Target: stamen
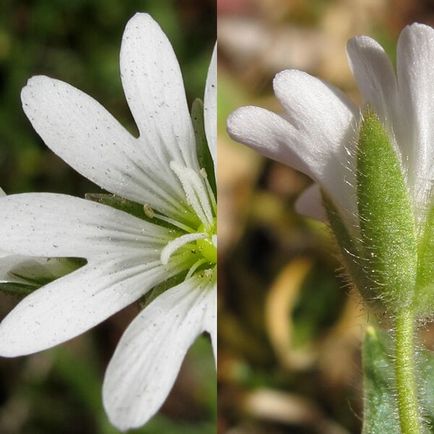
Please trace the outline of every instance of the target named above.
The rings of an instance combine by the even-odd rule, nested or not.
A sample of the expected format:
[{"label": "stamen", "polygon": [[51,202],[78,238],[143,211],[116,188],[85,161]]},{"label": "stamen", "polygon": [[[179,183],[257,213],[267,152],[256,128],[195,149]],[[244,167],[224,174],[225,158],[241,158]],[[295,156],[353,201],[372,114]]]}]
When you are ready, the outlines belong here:
[{"label": "stamen", "polygon": [[204,178],[206,187],[207,189],[209,199],[210,198],[212,206],[214,213],[216,213],[217,209],[217,204],[215,196],[210,184],[208,178],[206,171],[203,167],[200,171],[201,176]]},{"label": "stamen", "polygon": [[173,253],[180,249],[183,246],[191,242],[206,238],[209,236],[205,233],[196,233],[192,234],[187,234],[179,237],[168,243],[164,248],[161,253],[160,259],[163,265],[166,265]]},{"label": "stamen", "polygon": [[194,233],[195,231],[196,230],[176,220],[161,214],[157,213],[154,212],[154,218],[164,221],[186,232],[190,233]]},{"label": "stamen", "polygon": [[189,279],[199,267],[200,266],[208,261],[205,259],[201,259],[197,261],[190,267],[190,268],[185,278],[185,280]]},{"label": "stamen", "polygon": [[151,219],[154,218],[155,214],[154,210],[153,210],[149,204],[144,204],[143,206],[144,212],[147,217]]}]

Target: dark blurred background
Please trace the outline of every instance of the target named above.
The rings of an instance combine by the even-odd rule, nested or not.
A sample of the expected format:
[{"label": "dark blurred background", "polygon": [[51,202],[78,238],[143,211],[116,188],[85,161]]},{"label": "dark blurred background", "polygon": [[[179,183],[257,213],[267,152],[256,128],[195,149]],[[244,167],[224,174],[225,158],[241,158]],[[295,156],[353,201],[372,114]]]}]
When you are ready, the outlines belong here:
[{"label": "dark blurred background", "polygon": [[[249,149],[231,141],[225,131],[225,121],[230,112],[242,105],[262,106],[278,112],[282,110],[272,93],[272,79],[277,72],[290,68],[300,69],[342,88],[356,104],[360,104],[360,97],[346,60],[345,47],[348,39],[357,34],[365,34],[379,40],[394,61],[396,40],[404,25],[416,21],[434,25],[434,1],[406,0],[218,0],[219,76],[219,302],[219,432],[230,434],[330,434],[361,433],[362,393],[360,358],[360,347],[364,329],[370,319],[356,293],[351,290],[343,277],[331,235],[324,225],[298,216],[293,210],[294,200],[312,181],[281,164],[267,160]],[[423,340],[432,347],[432,333],[428,328]]]},{"label": "dark blurred background", "polygon": [[[0,185],[8,194],[37,191],[59,192],[81,196],[88,192],[98,192],[99,188],[77,174],[45,147],[30,125],[21,108],[20,90],[32,75],[41,74],[63,80],[88,93],[102,104],[134,134],[136,130],[123,94],[119,72],[119,51],[123,30],[129,18],[137,12],[148,12],[158,21],[172,43],[182,68],[189,103],[202,96],[211,53],[216,36],[216,5],[214,0],[127,0],[0,0]],[[139,310],[132,306],[81,337],[59,347],[33,356],[14,359],[0,359],[0,434],[109,434],[118,432],[109,425],[101,405],[101,387],[104,370],[122,333]],[[216,400],[215,370],[208,339],[202,336],[191,350],[172,393],[158,416],[136,433],[215,433]],[[4,316],[19,301],[14,296],[0,294],[0,317]]]}]

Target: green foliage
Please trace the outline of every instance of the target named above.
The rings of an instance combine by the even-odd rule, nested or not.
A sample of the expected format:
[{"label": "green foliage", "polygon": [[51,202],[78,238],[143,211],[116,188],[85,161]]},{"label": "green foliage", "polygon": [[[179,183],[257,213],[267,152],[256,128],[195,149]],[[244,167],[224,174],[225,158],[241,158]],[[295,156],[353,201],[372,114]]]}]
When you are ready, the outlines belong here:
[{"label": "green foliage", "polygon": [[369,326],[366,333],[363,345],[363,352],[362,356],[364,377],[364,401],[363,434],[400,434],[396,399],[394,392],[394,369],[392,361],[390,357],[390,345],[385,344],[388,338],[386,334]]},{"label": "green foliage", "polygon": [[413,301],[416,280],[417,262],[417,240],[414,217],[408,191],[396,152],[391,143],[385,130],[376,114],[368,110],[365,114],[361,124],[359,140],[357,151],[357,194],[361,236],[364,252],[365,272],[378,295],[388,303],[393,312],[404,306],[409,306]]},{"label": "green foliage", "polygon": [[[364,399],[363,434],[400,434],[395,383],[393,340],[386,332],[368,325],[363,345]],[[418,387],[419,409],[422,416],[426,432],[431,432],[434,420],[434,372],[434,352],[424,349],[417,352],[417,360],[416,379]]]}]

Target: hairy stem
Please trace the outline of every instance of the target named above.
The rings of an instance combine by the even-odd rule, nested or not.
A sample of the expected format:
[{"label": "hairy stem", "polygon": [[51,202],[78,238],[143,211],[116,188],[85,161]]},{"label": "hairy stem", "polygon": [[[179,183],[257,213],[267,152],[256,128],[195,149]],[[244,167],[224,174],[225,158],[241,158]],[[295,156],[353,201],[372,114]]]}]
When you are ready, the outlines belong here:
[{"label": "hairy stem", "polygon": [[414,332],[415,326],[414,315],[411,309],[405,309],[397,313],[395,325],[396,329],[396,341],[395,366],[397,395],[400,425],[402,434],[421,434],[420,420],[419,416],[415,377],[414,344]]}]

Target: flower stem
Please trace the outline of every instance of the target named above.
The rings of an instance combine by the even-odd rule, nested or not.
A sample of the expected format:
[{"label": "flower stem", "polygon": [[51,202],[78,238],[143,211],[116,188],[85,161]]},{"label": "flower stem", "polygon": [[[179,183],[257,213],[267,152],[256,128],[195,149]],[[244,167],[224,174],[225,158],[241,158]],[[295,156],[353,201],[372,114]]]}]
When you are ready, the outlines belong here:
[{"label": "flower stem", "polygon": [[418,412],[418,404],[416,390],[416,384],[414,370],[414,330],[415,328],[414,315],[411,309],[405,309],[397,313],[396,320],[396,353],[395,368],[398,406],[400,425],[402,434],[421,434],[420,420]]}]

